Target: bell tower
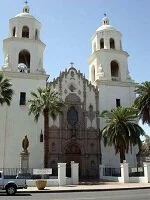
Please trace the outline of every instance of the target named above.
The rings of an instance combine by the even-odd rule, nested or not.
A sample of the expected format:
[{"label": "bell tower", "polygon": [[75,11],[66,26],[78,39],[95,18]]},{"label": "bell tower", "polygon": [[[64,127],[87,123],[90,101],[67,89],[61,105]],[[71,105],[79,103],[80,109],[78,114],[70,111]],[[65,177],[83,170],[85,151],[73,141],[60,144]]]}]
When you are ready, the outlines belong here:
[{"label": "bell tower", "polygon": [[41,23],[30,14],[30,9],[28,5],[24,5],[21,13],[20,13],[13,18],[12,17],[9,21],[9,37],[3,41],[4,61],[3,71],[20,72],[36,74],[45,74],[45,72],[43,66],[43,53],[45,48],[45,44],[40,40],[40,35]]},{"label": "bell tower", "polygon": [[[110,21],[108,17],[104,14],[102,21],[102,25],[97,29],[92,38],[92,53],[89,59],[89,78],[92,84],[97,86],[99,89],[99,108],[100,112],[105,110],[109,110],[117,106],[130,107],[135,99],[135,95],[134,91],[135,83],[131,78],[129,74],[128,65],[128,56],[129,56],[127,52],[123,50],[122,45],[122,36],[121,32],[111,25],[110,26]],[[101,119],[101,128],[104,126]]]},{"label": "bell tower", "polygon": [[128,53],[122,49],[122,34],[112,26],[111,26],[109,22],[109,18],[104,13],[104,17],[102,20],[102,24],[96,31],[92,38],[92,54],[89,59],[89,73],[90,77],[89,78],[92,83],[92,84],[96,85],[99,81],[103,80],[108,81],[131,82],[131,79],[129,75],[128,68],[128,60],[127,62],[128,57]]}]

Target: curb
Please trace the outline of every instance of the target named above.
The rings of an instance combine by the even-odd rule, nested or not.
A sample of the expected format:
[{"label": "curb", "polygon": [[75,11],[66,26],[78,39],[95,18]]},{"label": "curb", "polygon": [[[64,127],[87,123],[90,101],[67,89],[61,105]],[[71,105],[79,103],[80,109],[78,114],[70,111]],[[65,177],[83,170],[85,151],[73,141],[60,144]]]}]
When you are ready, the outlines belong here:
[{"label": "curb", "polygon": [[103,191],[112,191],[127,190],[133,190],[146,189],[150,189],[150,185],[149,187],[140,187],[124,188],[105,188],[107,189],[102,188],[96,189],[98,188],[94,189],[78,189],[62,190],[49,190],[51,189],[43,190],[38,190],[28,191],[30,190],[24,191],[19,191],[18,189],[17,193],[61,193],[76,192],[88,192]]}]

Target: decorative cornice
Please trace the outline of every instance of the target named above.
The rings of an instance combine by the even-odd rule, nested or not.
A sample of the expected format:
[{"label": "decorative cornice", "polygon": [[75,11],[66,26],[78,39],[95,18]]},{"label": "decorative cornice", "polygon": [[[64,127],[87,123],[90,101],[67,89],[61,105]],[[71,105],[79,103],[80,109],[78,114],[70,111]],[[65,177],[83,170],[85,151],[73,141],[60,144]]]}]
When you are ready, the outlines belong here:
[{"label": "decorative cornice", "polygon": [[40,79],[47,80],[49,77],[49,75],[42,74],[38,74],[26,73],[15,72],[5,71],[0,71],[0,72],[4,74],[4,76],[10,77],[11,78],[26,79]]},{"label": "decorative cornice", "polygon": [[65,69],[65,71],[60,73],[60,76],[55,79],[54,78],[52,82],[49,83],[53,85],[59,84],[58,83],[59,81],[64,78],[67,77],[67,76],[72,69],[77,75],[79,79],[80,77],[82,81],[86,84],[87,84],[88,87],[91,87],[89,88],[94,90],[93,91],[97,92],[98,88],[97,90],[97,86],[96,88],[95,86],[90,83],[92,82],[87,81],[89,80],[84,77],[86,76],[82,74],[84,73],[79,72],[81,71],[76,69],[77,68],[72,67],[68,69]]},{"label": "decorative cornice", "polygon": [[113,86],[128,87],[134,87],[138,84],[135,82],[124,82],[116,81],[102,80],[98,80],[100,79],[96,80],[96,84],[97,86],[102,85]]},{"label": "decorative cornice", "polygon": [[36,44],[34,43],[39,44],[42,45],[45,49],[46,45],[40,40],[38,40],[27,38],[22,38],[14,37],[10,37],[3,40],[4,43],[7,43],[12,41],[21,42],[19,41],[24,42],[33,43]]},{"label": "decorative cornice", "polygon": [[88,63],[91,63],[95,58],[96,57],[101,53],[104,53],[102,52],[107,53],[105,52],[109,53],[113,53],[114,55],[117,54],[115,55],[120,54],[122,54],[127,56],[128,58],[129,54],[125,51],[113,49],[100,49],[96,51],[91,54],[88,60]]}]

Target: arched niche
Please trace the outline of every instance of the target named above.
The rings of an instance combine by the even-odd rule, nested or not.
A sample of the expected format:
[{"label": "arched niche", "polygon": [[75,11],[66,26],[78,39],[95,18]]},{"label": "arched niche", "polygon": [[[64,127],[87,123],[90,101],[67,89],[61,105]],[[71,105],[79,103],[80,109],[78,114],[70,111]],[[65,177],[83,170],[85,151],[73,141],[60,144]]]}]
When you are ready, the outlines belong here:
[{"label": "arched niche", "polygon": [[26,65],[28,69],[28,74],[30,71],[30,52],[24,49],[25,50],[21,50],[19,53],[18,58],[18,64],[23,63]]},{"label": "arched niche", "polygon": [[111,72],[111,80],[114,81],[119,81],[120,80],[119,71],[119,65],[117,61],[113,60],[113,62],[112,60],[110,64]]},{"label": "arched niche", "polygon": [[29,38],[29,27],[27,26],[23,26],[22,31],[22,37],[25,38]]}]

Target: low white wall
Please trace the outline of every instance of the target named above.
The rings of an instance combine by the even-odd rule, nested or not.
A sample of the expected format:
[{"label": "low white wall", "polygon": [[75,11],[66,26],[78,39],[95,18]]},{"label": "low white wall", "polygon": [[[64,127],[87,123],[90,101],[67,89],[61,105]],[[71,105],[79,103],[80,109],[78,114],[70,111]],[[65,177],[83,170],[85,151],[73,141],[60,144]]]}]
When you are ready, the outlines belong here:
[{"label": "low white wall", "polygon": [[100,179],[112,181],[116,181],[120,182],[121,181],[121,177],[116,177],[108,176],[104,176]]},{"label": "low white wall", "polygon": [[148,183],[145,177],[129,177],[129,182],[132,183]]},{"label": "low white wall", "polygon": [[73,183],[72,182],[72,178],[70,178],[66,177],[66,185],[72,185]]}]

